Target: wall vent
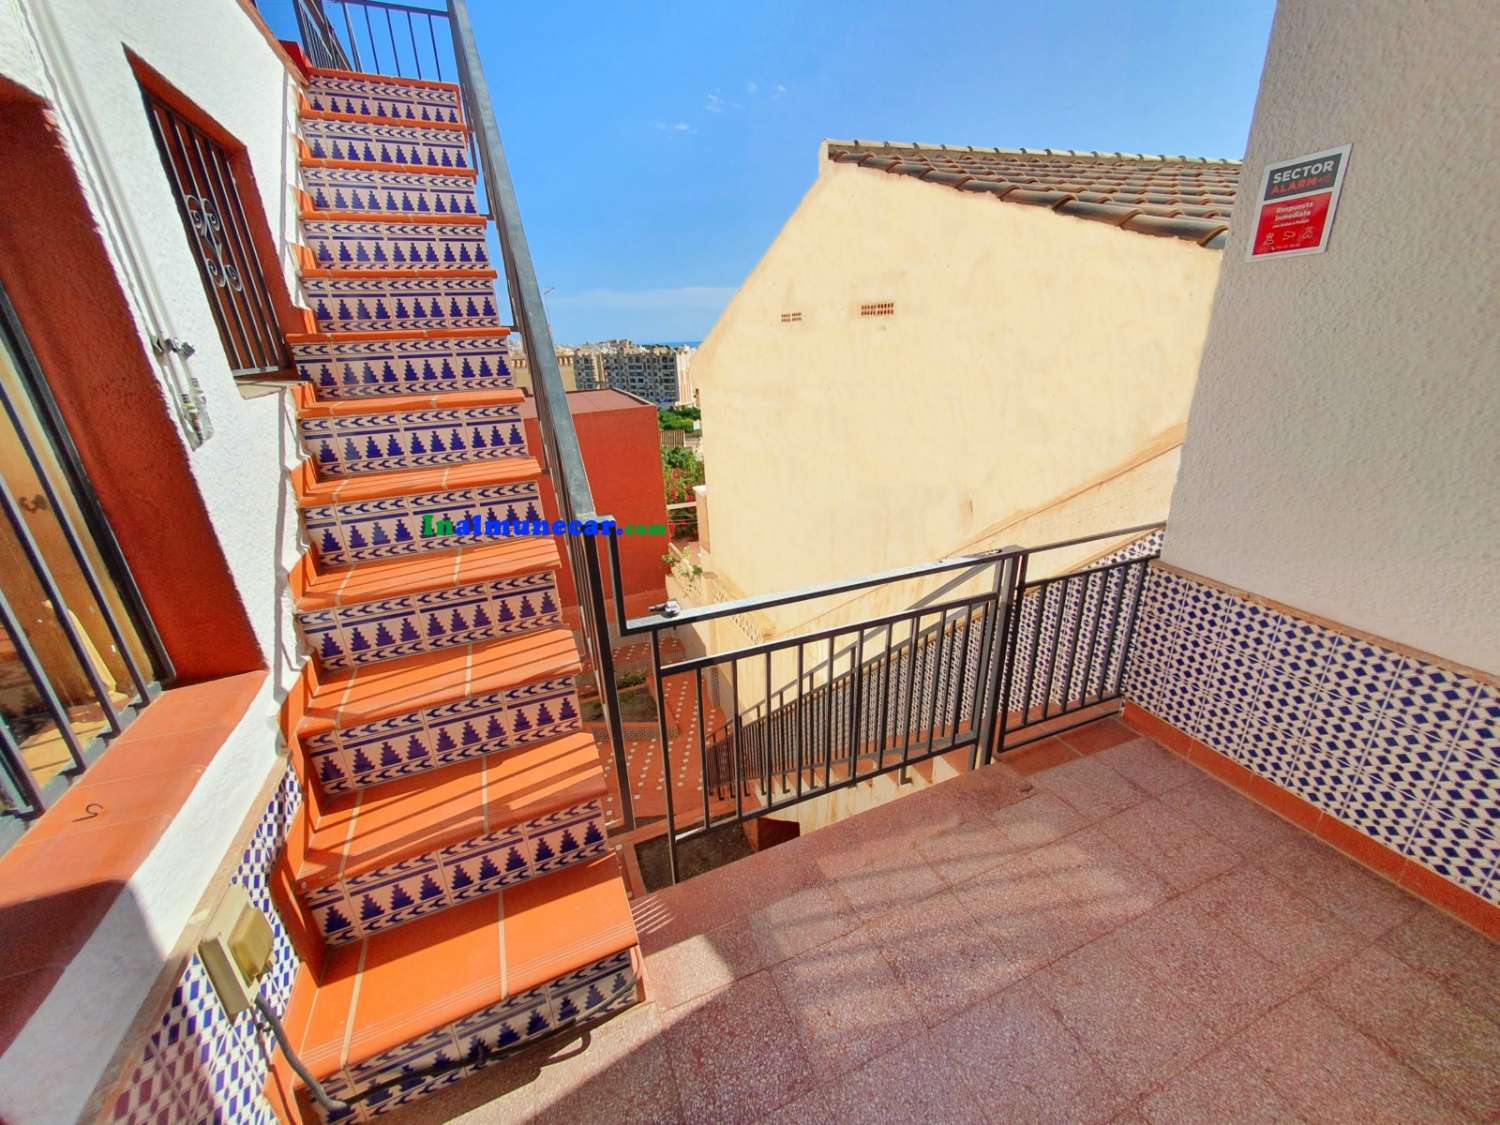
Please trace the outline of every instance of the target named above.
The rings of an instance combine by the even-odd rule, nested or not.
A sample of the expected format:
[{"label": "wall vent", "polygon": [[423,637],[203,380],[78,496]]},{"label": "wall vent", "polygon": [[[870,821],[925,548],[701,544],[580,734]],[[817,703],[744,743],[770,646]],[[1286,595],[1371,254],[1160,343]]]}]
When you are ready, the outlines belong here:
[{"label": "wall vent", "polygon": [[860,317],[867,317],[894,316],[894,301],[864,303],[860,304]]},{"label": "wall vent", "polygon": [[784,324],[793,323],[797,323],[802,321],[802,313],[798,311],[784,312],[780,315],[780,322]]}]

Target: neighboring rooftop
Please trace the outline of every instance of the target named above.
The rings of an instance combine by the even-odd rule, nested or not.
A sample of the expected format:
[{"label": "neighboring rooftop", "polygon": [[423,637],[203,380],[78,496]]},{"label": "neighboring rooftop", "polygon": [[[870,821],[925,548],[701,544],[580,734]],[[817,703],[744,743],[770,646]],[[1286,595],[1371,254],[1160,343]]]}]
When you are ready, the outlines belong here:
[{"label": "neighboring rooftop", "polygon": [[1043,206],[1080,218],[1107,223],[1137,233],[1185,239],[1215,250],[1223,247],[1242,165],[1236,160],[1064,150],[1005,149],[859,140],[851,141],[827,140],[826,145],[829,160],[907,176],[964,191],[990,194],[1003,201]]}]

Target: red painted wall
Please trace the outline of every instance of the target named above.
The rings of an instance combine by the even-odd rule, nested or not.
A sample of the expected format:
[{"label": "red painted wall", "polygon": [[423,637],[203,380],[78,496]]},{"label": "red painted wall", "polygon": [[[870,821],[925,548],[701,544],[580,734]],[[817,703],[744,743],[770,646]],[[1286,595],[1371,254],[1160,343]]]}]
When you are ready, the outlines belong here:
[{"label": "red painted wall", "polygon": [[[623,523],[667,525],[666,505],[656,408],[619,391],[573,391],[568,398],[597,509]],[[669,537],[619,537],[627,612],[633,615],[666,598],[664,556],[668,551]],[[528,446],[539,459],[544,458],[534,399],[528,397],[523,407]],[[555,519],[557,511],[550,473],[541,480],[542,497],[548,518]],[[570,574],[565,566],[560,576],[561,591],[566,603],[577,604]]]},{"label": "red painted wall", "polygon": [[0,216],[0,279],[11,297],[157,629],[183,684],[263,668],[263,658],[190,470],[187,451],[63,147],[43,106],[9,83],[0,80]]}]

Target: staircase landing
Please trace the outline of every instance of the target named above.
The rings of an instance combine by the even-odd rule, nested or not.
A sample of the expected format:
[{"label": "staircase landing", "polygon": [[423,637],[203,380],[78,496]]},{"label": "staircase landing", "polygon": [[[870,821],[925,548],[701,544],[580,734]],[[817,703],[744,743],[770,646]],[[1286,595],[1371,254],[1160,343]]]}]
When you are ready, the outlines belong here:
[{"label": "staircase landing", "polygon": [[1120,724],[1104,722],[1016,753],[1011,762],[960,776],[634,903],[652,999],[589,1032],[542,1043],[408,1112],[406,1123],[506,1121],[1197,1121],[1246,1119],[1462,1121],[1492,1116],[1500,1095],[1500,949]]}]

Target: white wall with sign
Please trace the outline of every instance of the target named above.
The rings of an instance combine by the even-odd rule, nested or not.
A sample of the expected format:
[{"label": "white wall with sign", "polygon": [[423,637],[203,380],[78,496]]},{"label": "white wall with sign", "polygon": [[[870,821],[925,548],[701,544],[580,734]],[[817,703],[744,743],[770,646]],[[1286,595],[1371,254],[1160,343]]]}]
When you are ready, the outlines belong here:
[{"label": "white wall with sign", "polygon": [[[1164,550],[1166,562],[1480,669],[1500,672],[1500,624],[1494,606],[1500,578],[1500,214],[1493,185],[1500,162],[1500,84],[1494,81],[1500,7],[1489,0],[1453,0],[1440,20],[1416,5],[1385,4],[1358,18],[1326,0],[1281,0],[1245,161],[1246,183],[1233,219],[1198,382]],[[1284,260],[1246,260],[1266,168],[1351,143],[1333,235],[1326,252]]]}]

